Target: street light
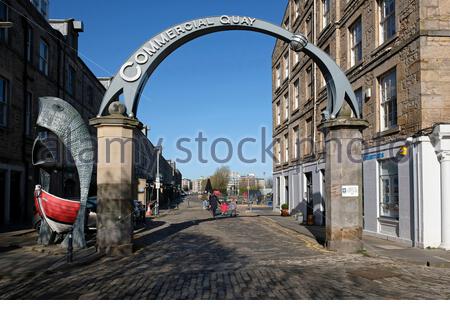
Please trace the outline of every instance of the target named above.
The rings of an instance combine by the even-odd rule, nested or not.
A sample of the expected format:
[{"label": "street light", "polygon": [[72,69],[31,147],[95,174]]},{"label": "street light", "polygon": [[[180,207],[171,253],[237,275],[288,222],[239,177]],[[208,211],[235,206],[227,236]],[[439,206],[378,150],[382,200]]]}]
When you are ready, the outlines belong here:
[{"label": "street light", "polygon": [[6,28],[4,29],[11,28],[15,25],[11,22],[7,21],[0,21],[0,28]]},{"label": "street light", "polygon": [[159,201],[160,195],[161,180],[160,177],[160,156],[162,147],[160,146],[156,146],[157,155],[156,158],[157,166],[156,170],[157,170],[156,174],[155,185],[157,193],[156,194],[155,214],[157,217],[159,214],[159,205],[160,199]]}]

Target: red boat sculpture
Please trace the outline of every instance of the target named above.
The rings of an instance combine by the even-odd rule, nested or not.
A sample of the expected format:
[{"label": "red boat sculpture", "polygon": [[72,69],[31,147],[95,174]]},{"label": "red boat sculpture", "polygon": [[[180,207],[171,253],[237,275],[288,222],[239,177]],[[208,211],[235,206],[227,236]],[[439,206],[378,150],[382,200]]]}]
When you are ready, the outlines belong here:
[{"label": "red boat sculpture", "polygon": [[67,233],[74,224],[80,208],[80,202],[59,198],[43,190],[40,185],[36,185],[35,190],[35,206],[40,216],[45,219],[52,230],[58,233]]}]

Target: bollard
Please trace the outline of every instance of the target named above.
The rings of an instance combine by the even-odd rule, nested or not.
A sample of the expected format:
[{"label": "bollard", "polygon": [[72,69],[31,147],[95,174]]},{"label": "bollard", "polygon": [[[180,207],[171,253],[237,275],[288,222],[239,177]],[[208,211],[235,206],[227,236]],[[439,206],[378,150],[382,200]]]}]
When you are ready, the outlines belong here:
[{"label": "bollard", "polygon": [[67,258],[67,263],[72,263],[73,261],[73,228],[71,228],[68,235],[68,241]]}]

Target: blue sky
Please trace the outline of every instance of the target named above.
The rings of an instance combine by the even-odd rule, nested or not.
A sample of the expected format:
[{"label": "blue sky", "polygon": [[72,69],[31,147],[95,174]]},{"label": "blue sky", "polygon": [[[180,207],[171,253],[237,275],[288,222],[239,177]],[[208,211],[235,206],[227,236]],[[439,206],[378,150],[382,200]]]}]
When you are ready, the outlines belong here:
[{"label": "blue sky", "polygon": [[[188,163],[179,165],[184,177],[193,178],[210,175],[220,165],[211,157],[212,140],[219,138],[228,138],[232,143],[234,151],[232,160],[226,164],[235,171],[269,176],[272,171],[272,159],[266,157],[266,162],[262,163],[262,146],[261,127],[267,127],[266,140],[270,142],[272,133],[271,118],[271,55],[276,39],[260,34],[242,31],[229,31],[201,37],[179,48],[162,63],[149,80],[140,102],[137,117],[151,128],[150,139],[155,143],[158,139],[163,138],[164,156],[168,159],[186,159],[186,154],[176,148],[176,141],[180,138],[190,138],[192,142],[183,144],[193,151],[193,159]],[[80,55],[97,76],[112,76],[135,50],[143,43],[155,35],[173,25],[196,18],[223,14],[249,16],[280,24],[287,2],[283,0],[188,0],[157,1],[139,0],[122,1],[100,0],[93,1],[83,0],[74,1],[60,0],[51,0],[50,18],[74,18],[84,21],[85,32],[81,34],[79,47]],[[247,144],[243,151],[246,158],[255,158],[258,162],[251,164],[242,163],[237,157],[237,147],[240,140],[249,137],[256,139],[257,143]],[[208,163],[198,162],[198,145],[194,140],[200,131],[208,140],[203,147],[203,154]],[[216,148],[218,158],[225,158],[227,151],[225,144],[219,143]]]}]

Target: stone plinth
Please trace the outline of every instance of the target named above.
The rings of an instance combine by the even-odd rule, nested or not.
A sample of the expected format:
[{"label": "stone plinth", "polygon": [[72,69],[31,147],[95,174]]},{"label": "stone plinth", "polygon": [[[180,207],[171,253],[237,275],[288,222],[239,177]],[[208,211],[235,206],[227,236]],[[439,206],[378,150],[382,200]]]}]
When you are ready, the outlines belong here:
[{"label": "stone plinth", "polygon": [[116,110],[110,107],[111,115],[92,119],[89,123],[97,128],[98,146],[97,185],[97,249],[101,252],[115,256],[128,255],[132,253],[133,228],[131,217],[133,202],[137,197],[137,184],[134,172],[134,152],[135,146],[134,139],[136,132],[142,128],[142,124],[137,119],[125,117],[120,110],[124,110],[123,106],[117,107],[116,103]]},{"label": "stone plinth", "polygon": [[368,125],[367,121],[350,117],[350,113],[346,113],[343,108],[340,117],[323,123],[318,127],[325,135],[326,163],[325,183],[326,203],[326,245],[329,250],[346,253],[355,252],[362,249],[363,208],[362,195],[362,132]]}]

